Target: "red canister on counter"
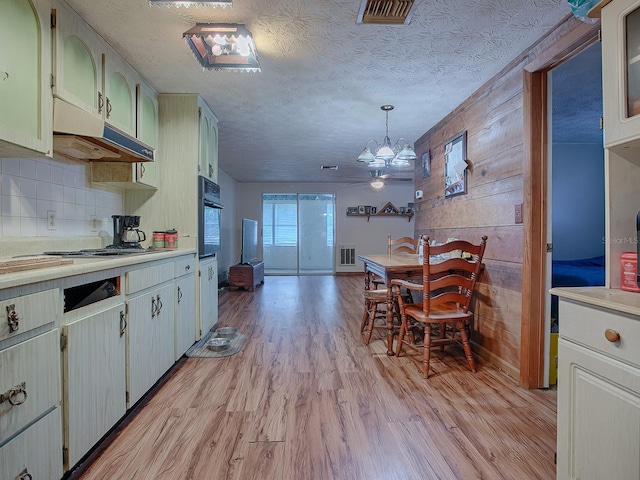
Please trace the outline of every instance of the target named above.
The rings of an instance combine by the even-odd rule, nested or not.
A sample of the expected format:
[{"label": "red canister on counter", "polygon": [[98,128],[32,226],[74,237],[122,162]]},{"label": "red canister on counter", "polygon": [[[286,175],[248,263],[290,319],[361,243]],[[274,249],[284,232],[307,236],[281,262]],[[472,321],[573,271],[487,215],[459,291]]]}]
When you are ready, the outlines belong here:
[{"label": "red canister on counter", "polygon": [[165,248],[177,248],[178,246],[178,235],[177,230],[173,229],[164,232],[165,234]]},{"label": "red canister on counter", "polygon": [[623,252],[620,257],[620,289],[633,292],[640,292],[637,282],[637,252]]},{"label": "red canister on counter", "polygon": [[152,244],[153,248],[165,248],[166,246],[166,236],[164,231],[154,231],[153,234],[152,240]]}]

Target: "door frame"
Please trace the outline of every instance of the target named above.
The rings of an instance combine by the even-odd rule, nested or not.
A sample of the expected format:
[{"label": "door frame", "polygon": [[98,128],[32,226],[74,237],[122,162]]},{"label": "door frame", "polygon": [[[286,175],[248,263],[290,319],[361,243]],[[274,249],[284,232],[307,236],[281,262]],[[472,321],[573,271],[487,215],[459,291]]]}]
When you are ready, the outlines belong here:
[{"label": "door frame", "polygon": [[548,35],[549,44],[539,50],[544,41],[533,49],[538,54],[523,67],[523,243],[522,302],[520,365],[520,385],[526,388],[542,388],[544,384],[545,312],[546,307],[546,270],[547,166],[547,74],[549,70],[581,52],[599,39],[600,23],[588,24],[571,17]]}]

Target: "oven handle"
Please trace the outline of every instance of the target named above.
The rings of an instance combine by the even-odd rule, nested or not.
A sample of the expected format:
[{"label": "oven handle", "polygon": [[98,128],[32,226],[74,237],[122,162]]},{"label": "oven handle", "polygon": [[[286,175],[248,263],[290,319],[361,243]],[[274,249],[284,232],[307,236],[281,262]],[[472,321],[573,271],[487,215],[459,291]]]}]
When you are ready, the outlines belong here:
[{"label": "oven handle", "polygon": [[219,203],[208,199],[204,199],[203,202],[204,205],[208,207],[222,209],[225,207]]}]

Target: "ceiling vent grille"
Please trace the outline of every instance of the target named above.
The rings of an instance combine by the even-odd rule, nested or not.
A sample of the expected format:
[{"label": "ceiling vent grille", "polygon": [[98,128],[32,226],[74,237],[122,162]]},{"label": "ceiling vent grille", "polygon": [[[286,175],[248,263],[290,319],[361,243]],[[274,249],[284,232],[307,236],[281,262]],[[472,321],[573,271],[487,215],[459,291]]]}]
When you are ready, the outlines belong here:
[{"label": "ceiling vent grille", "polygon": [[403,25],[409,24],[412,12],[416,2],[413,0],[362,0],[356,23],[360,24]]},{"label": "ceiling vent grille", "polygon": [[338,168],[338,166],[336,165],[322,165],[321,168],[321,170],[337,170]]}]

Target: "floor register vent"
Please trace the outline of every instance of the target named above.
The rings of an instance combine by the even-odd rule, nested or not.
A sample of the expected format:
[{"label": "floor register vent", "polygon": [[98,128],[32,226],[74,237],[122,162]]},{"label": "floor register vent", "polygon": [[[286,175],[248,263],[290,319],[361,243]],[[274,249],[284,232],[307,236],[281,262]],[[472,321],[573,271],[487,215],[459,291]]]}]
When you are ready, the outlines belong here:
[{"label": "floor register vent", "polygon": [[355,249],[355,245],[340,245],[340,266],[351,266],[355,265],[356,258]]}]

